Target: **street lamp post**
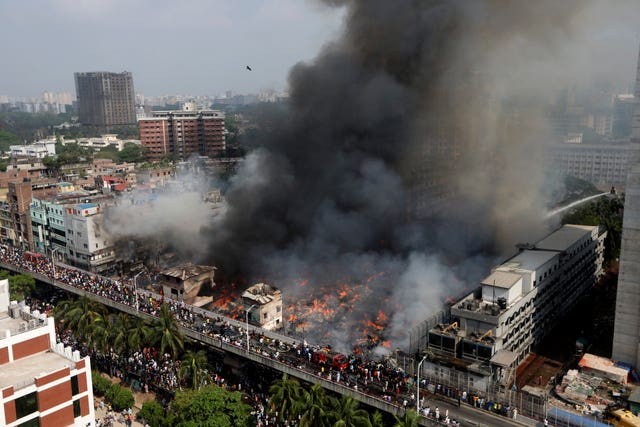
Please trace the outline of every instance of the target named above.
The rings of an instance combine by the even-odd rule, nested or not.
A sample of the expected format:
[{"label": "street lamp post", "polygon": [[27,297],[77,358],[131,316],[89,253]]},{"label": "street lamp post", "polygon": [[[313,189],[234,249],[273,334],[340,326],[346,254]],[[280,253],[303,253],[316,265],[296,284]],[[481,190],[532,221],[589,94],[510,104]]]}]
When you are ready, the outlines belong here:
[{"label": "street lamp post", "polygon": [[135,305],[136,311],[139,311],[138,297],[137,286],[137,278],[141,273],[142,275],[143,271],[140,271],[134,276],[133,281],[134,289],[135,301]]},{"label": "street lamp post", "polygon": [[55,255],[59,249],[59,248],[55,247],[57,248],[53,248],[51,252],[52,261],[53,271],[53,277],[55,281],[56,275],[56,259]]},{"label": "street lamp post", "polygon": [[246,310],[246,338],[247,348],[247,352],[249,352],[249,314],[251,310],[257,306],[257,304],[253,304],[248,308]]},{"label": "street lamp post", "polygon": [[421,366],[427,357],[426,354],[418,364],[417,371],[417,383],[416,404],[416,409],[417,415],[420,415],[420,378]]}]

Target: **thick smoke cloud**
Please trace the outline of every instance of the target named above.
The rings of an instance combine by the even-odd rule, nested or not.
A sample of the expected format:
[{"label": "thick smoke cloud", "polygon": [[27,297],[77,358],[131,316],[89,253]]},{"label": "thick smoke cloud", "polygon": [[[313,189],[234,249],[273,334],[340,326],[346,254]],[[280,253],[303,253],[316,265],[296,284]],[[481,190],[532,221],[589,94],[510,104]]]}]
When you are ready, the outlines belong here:
[{"label": "thick smoke cloud", "polygon": [[[384,272],[383,278],[368,281],[369,299],[337,316],[334,322],[349,325],[350,319],[382,309],[392,311],[388,334],[394,345],[405,346],[409,327],[441,306],[443,299],[473,287],[487,270],[516,243],[540,237],[545,204],[542,189],[545,185],[540,148],[548,137],[543,112],[554,90],[574,78],[561,58],[571,60],[566,42],[578,40],[581,29],[578,20],[591,5],[584,1],[538,1],[534,2],[427,0],[332,0],[324,3],[347,8],[345,34],[324,49],[313,62],[297,64],[290,72],[290,116],[277,135],[250,154],[228,189],[226,212],[217,218],[209,234],[211,259],[225,271],[266,280],[284,289],[285,298],[296,299],[313,288],[367,281],[375,271]],[[358,338],[347,326],[342,330],[335,324],[319,326],[315,336],[345,347]],[[339,332],[327,337],[326,328]],[[296,283],[309,283],[302,291]]]},{"label": "thick smoke cloud", "polygon": [[182,257],[196,262],[202,260],[208,246],[208,236],[202,231],[210,226],[214,218],[214,212],[211,205],[205,202],[203,195],[208,185],[200,176],[190,173],[179,176],[172,187],[166,188],[161,192],[154,193],[138,190],[118,198],[118,204],[107,208],[107,230],[115,240],[120,241],[119,250],[124,252],[132,238],[145,242],[159,241],[162,245],[174,250]]}]

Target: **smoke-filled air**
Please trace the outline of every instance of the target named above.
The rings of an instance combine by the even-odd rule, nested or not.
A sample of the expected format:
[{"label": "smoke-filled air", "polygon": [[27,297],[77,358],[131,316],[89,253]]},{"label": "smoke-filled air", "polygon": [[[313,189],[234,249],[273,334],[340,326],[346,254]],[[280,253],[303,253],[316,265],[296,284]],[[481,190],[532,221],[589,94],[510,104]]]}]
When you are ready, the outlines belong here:
[{"label": "smoke-filled air", "polygon": [[514,252],[515,243],[541,238],[548,189],[540,151],[548,136],[543,114],[553,92],[578,79],[576,49],[594,21],[588,1],[416,0],[327,0],[326,7],[346,7],[343,35],[323,48],[313,61],[296,65],[289,73],[290,115],[269,140],[258,141],[227,188],[225,212],[215,218],[206,231],[208,260],[231,277],[241,277],[250,282],[266,281],[282,289],[290,327],[302,332],[312,341],[348,349],[353,343],[371,338],[367,331],[383,327],[380,347],[403,348],[408,342],[410,327],[441,309],[448,297],[456,298],[474,288],[493,265]]}]

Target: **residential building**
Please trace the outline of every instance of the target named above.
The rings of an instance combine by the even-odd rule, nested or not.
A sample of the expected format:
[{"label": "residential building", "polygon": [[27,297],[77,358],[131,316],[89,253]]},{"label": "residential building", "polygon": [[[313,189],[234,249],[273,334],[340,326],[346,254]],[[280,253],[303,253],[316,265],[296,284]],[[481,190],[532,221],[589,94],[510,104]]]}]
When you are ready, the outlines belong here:
[{"label": "residential building", "polygon": [[613,113],[612,134],[614,138],[629,137],[631,134],[631,124],[635,102],[635,96],[632,94],[619,94],[614,96],[613,101]]},{"label": "residential building", "polygon": [[114,243],[113,239],[106,229],[104,221],[104,215],[99,204],[93,203],[83,203],[75,205],[65,206],[64,222],[66,229],[66,253],[67,261],[72,265],[94,272],[103,272],[115,266],[116,258]]},{"label": "residential building", "polygon": [[56,143],[56,139],[49,139],[45,140],[37,141],[31,144],[21,145],[10,145],[10,157],[25,157],[42,159],[48,156],[55,156],[56,152],[55,147]]},{"label": "residential building", "polygon": [[135,97],[132,74],[128,72],[117,73],[107,72],[76,72],[75,77],[76,92],[78,100],[78,106],[79,120],[81,124],[108,128],[115,125],[128,125],[136,123],[135,102]]},{"label": "residential building", "polygon": [[167,156],[174,156],[180,159],[187,159],[193,154],[197,154],[210,157],[214,157],[223,153],[225,149],[224,121],[225,117],[223,112],[215,110],[197,110],[194,103],[185,103],[182,110],[168,111],[154,111],[151,118],[139,119],[140,139],[142,146],[146,148],[148,159],[157,160]]},{"label": "residential building", "polygon": [[199,306],[206,304],[212,301],[212,297],[204,298],[199,298],[198,295],[202,286],[215,287],[214,279],[216,267],[203,265],[197,265],[190,263],[186,263],[169,269],[163,270],[160,274],[161,279],[159,284],[163,290],[163,295],[169,298]]},{"label": "residential building", "polygon": [[242,299],[247,308],[251,322],[267,330],[274,330],[279,329],[283,326],[282,317],[282,291],[265,283],[258,283],[248,288],[242,295]]},{"label": "residential building", "polygon": [[99,151],[102,149],[110,147],[116,148],[118,151],[122,151],[126,143],[133,143],[139,145],[141,141],[132,139],[119,139],[116,134],[104,134],[99,137],[84,138],[80,138],[73,140],[68,140],[64,139],[62,142],[63,145],[74,144],[84,148],[90,148]]},{"label": "residential building", "polygon": [[[633,160],[633,164],[629,172],[626,188],[619,275],[618,280],[612,355],[613,359],[628,363],[636,367],[640,367],[640,155],[637,155]],[[640,54],[639,54],[635,90],[635,101],[631,125],[632,134],[630,143],[640,148]],[[640,153],[640,149],[635,152]]]},{"label": "residential building", "polygon": [[80,356],[79,352],[56,342],[54,319],[36,311],[31,312],[28,307],[21,307],[14,302],[9,303],[8,280],[2,280],[0,286],[0,424],[9,427],[32,426],[48,427],[69,426],[90,426],[95,424],[94,402],[90,358]]},{"label": "residential building", "polygon": [[612,186],[619,188],[625,187],[630,165],[632,160],[638,151],[638,145],[625,141],[612,141],[595,144],[575,143],[568,143],[552,144],[545,147],[545,158],[549,169],[563,176],[567,175],[586,180],[604,190],[608,189]]},{"label": "residential building", "polygon": [[29,208],[34,194],[39,195],[51,194],[55,193],[56,182],[55,179],[35,179],[25,178],[22,180],[10,181],[8,184],[8,190],[5,203],[0,202],[0,237],[2,241],[25,250],[34,250],[34,244],[31,223],[31,218]]},{"label": "residential building", "polygon": [[451,323],[436,326],[428,331],[427,349],[436,355],[438,362],[427,362],[425,370],[441,371],[443,366],[462,366],[475,372],[484,372],[482,376],[493,375],[492,381],[505,385],[511,384],[517,367],[534,347],[541,341],[557,322],[603,275],[603,255],[606,232],[602,232],[598,226],[565,225],[535,244],[520,245],[520,252],[497,267],[481,282],[481,286],[451,306],[450,313]]},{"label": "residential building", "polygon": [[620,263],[617,290],[612,358],[632,365],[636,367],[640,367],[640,164],[636,163],[630,172],[626,188]]}]

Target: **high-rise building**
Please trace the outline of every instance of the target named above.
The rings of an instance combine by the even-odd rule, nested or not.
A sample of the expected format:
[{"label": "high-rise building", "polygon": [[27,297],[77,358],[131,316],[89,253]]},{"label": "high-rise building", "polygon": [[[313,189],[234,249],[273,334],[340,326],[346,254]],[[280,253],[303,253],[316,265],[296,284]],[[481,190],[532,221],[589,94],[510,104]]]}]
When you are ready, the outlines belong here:
[{"label": "high-rise building", "polygon": [[193,102],[184,103],[183,110],[167,111],[153,111],[153,117],[140,119],[139,124],[141,145],[147,149],[147,157],[151,160],[157,160],[166,156],[174,156],[181,159],[187,159],[192,153],[210,157],[214,157],[224,152],[225,148],[224,123],[224,113],[216,110],[198,110]]},{"label": "high-rise building", "polygon": [[128,125],[136,123],[135,102],[135,97],[132,74],[128,72],[117,73],[105,72],[80,72],[75,74],[76,91],[78,102],[79,120],[82,124],[103,127],[109,127],[115,125]]},{"label": "high-rise building", "polygon": [[[626,190],[619,274],[617,292],[612,359],[632,364],[637,368],[640,364],[640,160],[636,156],[628,176]],[[635,103],[632,120],[632,131],[631,144],[640,145],[640,59],[639,56],[635,90]]]}]

